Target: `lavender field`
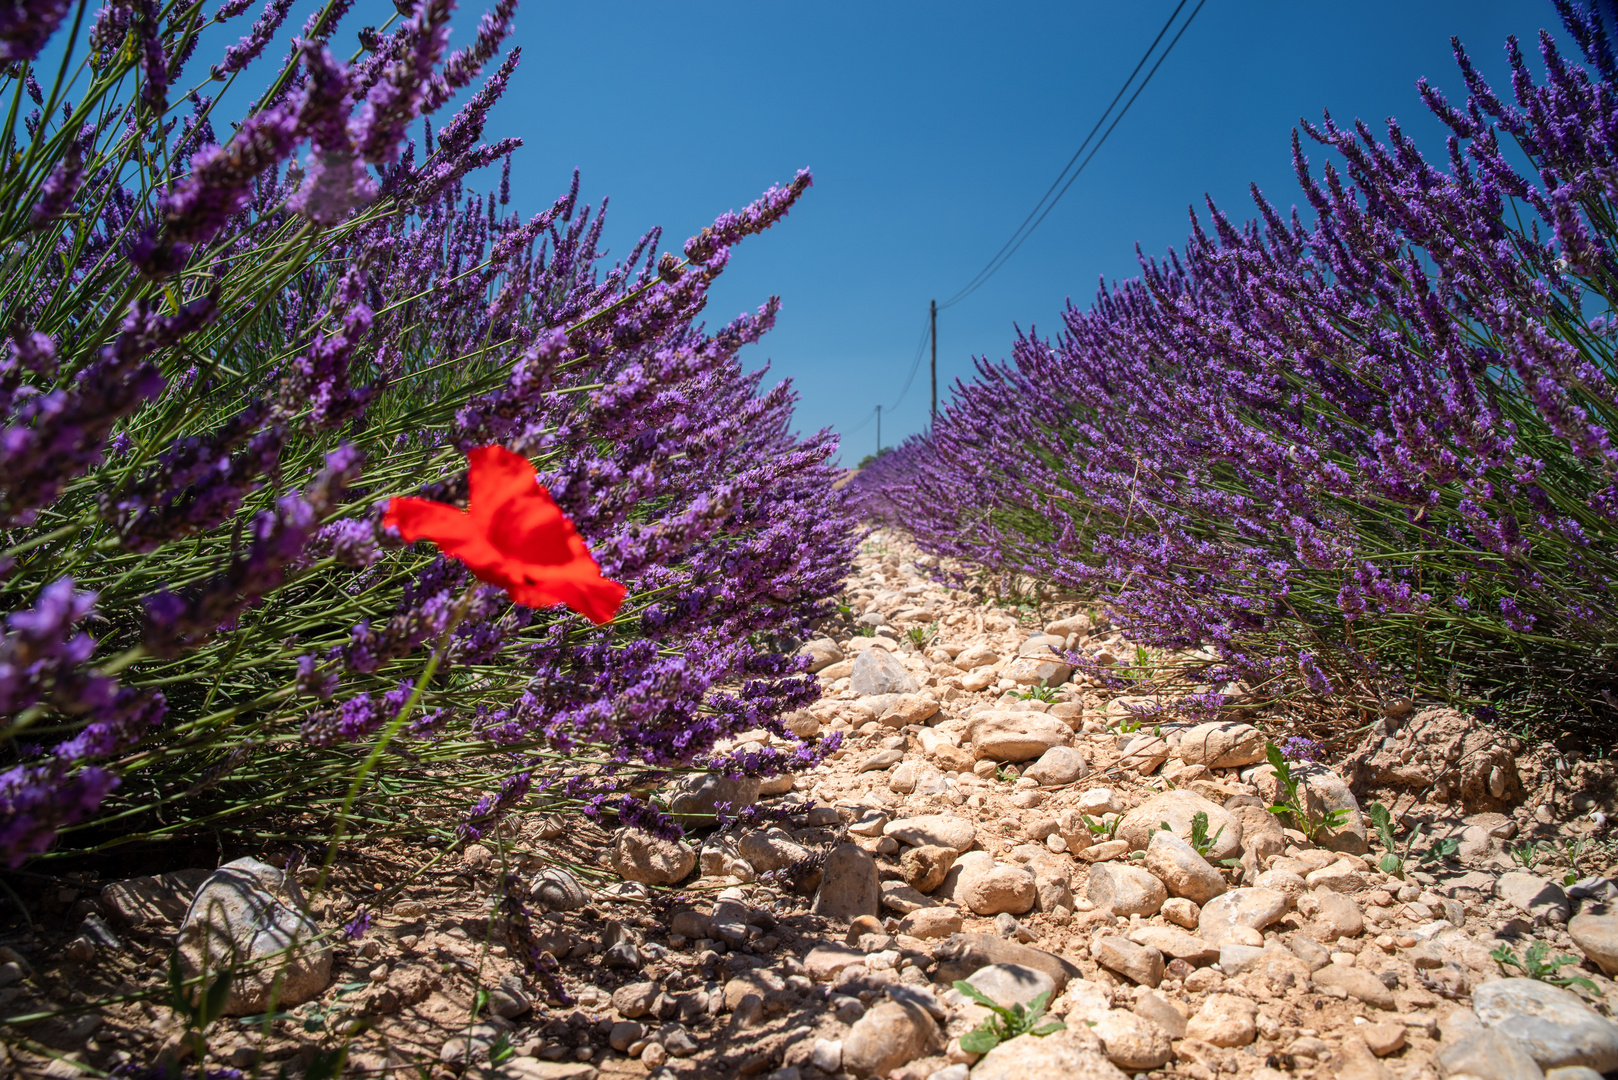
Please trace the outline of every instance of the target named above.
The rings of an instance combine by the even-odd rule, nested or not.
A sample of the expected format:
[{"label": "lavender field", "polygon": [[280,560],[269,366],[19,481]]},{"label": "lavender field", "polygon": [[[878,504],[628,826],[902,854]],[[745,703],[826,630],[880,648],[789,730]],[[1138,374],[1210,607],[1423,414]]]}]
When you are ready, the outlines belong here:
[{"label": "lavender field", "polygon": [[398,0],[369,26],[352,0],[326,0],[297,21],[291,0],[18,0],[0,5],[0,604],[0,1077],[594,1080],[604,1077],[1240,1080],[1588,1080],[1618,1072],[1618,840],[1614,735],[1618,706],[1618,57],[1603,10],[1555,0],[1555,28],[1507,45],[1509,85],[1492,86],[1455,38],[1462,97],[1419,83],[1419,102],[1450,134],[1422,146],[1399,126],[1323,116],[1292,136],[1297,192],[1196,209],[1186,242],[1066,310],[1054,336],[1031,326],[946,391],[928,428],[858,464],[832,430],[802,431],[796,389],[755,358],[783,307],[768,291],[728,323],[704,320],[736,245],[768,246],[816,194],[804,168],[674,246],[653,226],[620,254],[588,172],[558,172],[531,216],[511,190],[523,138],[489,130],[520,69],[515,0],[499,0],[453,48],[451,0]]}]

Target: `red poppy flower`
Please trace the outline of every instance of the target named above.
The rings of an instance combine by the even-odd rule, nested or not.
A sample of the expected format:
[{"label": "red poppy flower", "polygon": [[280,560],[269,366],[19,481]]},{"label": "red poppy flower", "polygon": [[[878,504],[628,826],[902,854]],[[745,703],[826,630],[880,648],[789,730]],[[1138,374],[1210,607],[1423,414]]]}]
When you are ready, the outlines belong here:
[{"label": "red poppy flower", "polygon": [[430,539],[443,553],[464,563],[479,580],[505,588],[513,601],[535,608],[564,604],[600,625],[613,618],[627,591],[624,585],[603,577],[598,565],[571,522],[537,480],[535,468],[527,459],[500,446],[485,446],[468,452],[470,498],[466,512],[444,503],[409,497],[392,498],[382,523],[397,529],[405,540]]}]

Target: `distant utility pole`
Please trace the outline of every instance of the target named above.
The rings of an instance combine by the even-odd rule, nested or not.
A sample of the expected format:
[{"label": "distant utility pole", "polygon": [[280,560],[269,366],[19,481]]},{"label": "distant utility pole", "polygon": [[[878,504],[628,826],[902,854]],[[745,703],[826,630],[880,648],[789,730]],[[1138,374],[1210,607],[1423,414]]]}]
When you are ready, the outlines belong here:
[{"label": "distant utility pole", "polygon": [[930,416],[935,419],[937,408],[937,372],[936,368],[937,354],[937,340],[936,323],[937,307],[936,300],[931,300],[930,305],[931,345],[931,399]]},{"label": "distant utility pole", "polygon": [[879,456],[882,447],[881,432],[881,414],[882,408],[879,404],[876,408],[876,451]]}]

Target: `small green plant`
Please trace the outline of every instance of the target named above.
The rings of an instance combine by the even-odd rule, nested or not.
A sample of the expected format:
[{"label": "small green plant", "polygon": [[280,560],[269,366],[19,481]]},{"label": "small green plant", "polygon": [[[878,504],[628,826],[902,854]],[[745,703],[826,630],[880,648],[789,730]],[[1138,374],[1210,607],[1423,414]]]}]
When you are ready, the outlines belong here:
[{"label": "small green plant", "polygon": [[1349,812],[1346,808],[1330,809],[1317,818],[1309,809],[1306,796],[1300,791],[1301,785],[1292,775],[1290,766],[1279,747],[1272,743],[1267,743],[1266,750],[1267,760],[1274,770],[1282,790],[1283,800],[1267,808],[1272,813],[1289,816],[1298,830],[1312,843],[1320,834],[1341,824],[1346,820]]},{"label": "small green plant", "polygon": [[1016,695],[1022,700],[1036,700],[1049,703],[1057,700],[1055,688],[1041,684],[1027,687]]},{"label": "small green plant", "polygon": [[924,648],[936,638],[938,631],[938,622],[933,622],[925,625],[912,627],[907,631],[907,635],[912,644],[918,649]]},{"label": "small green plant", "polygon": [[489,1056],[491,1065],[498,1066],[515,1055],[516,1049],[512,1044],[507,1034],[502,1031],[490,1047]]},{"label": "small green plant", "polygon": [[1119,733],[1124,734],[1131,734],[1139,731],[1142,725],[1140,718],[1135,714],[1131,713],[1120,719],[1117,726]]},{"label": "small green plant", "polygon": [[960,1042],[961,1048],[969,1053],[985,1054],[1001,1043],[1026,1034],[1044,1036],[1066,1028],[1062,1021],[1045,1017],[1050,991],[1042,992],[1026,1005],[1015,1004],[1008,1009],[998,1004],[964,980],[958,980],[954,984],[955,989],[975,1002],[991,1010],[992,1015],[984,1020],[979,1026],[961,1037]]},{"label": "small green plant", "polygon": [[875,637],[875,628],[870,626],[862,626],[855,627],[853,632],[855,636],[864,637]]},{"label": "small green plant", "polygon": [[1121,815],[1114,816],[1109,823],[1104,817],[1100,819],[1094,819],[1087,815],[1080,814],[1082,819],[1092,836],[1104,836],[1106,840],[1112,840],[1122,819]]},{"label": "small green plant", "polygon": [[1511,859],[1526,870],[1533,871],[1545,853],[1541,844],[1532,840],[1526,840],[1520,843],[1514,844],[1509,843],[1505,845],[1506,852]]},{"label": "small green plant", "polygon": [[1453,837],[1437,838],[1433,844],[1420,855],[1418,862],[1425,866],[1454,858],[1459,852],[1459,840]]},{"label": "small green plant", "polygon": [[1396,842],[1392,818],[1389,809],[1378,801],[1368,808],[1368,815],[1378,836],[1386,850],[1379,860],[1379,868],[1386,873],[1403,880],[1405,863],[1410,859],[1412,848],[1422,832],[1422,826],[1419,822],[1411,832],[1402,848]]},{"label": "small green plant", "polygon": [[1600,990],[1591,980],[1581,975],[1563,975],[1559,973],[1564,965],[1580,963],[1580,957],[1569,954],[1547,955],[1550,946],[1544,942],[1535,942],[1528,947],[1520,958],[1504,943],[1490,953],[1503,970],[1515,968],[1528,978],[1564,987],[1577,985],[1599,994]]},{"label": "small green plant", "polygon": [[1020,774],[1013,768],[1006,766],[999,766],[996,771],[996,778],[1004,782],[1014,782],[1018,779]]},{"label": "small green plant", "polygon": [[1193,816],[1191,820],[1191,828],[1190,843],[1199,855],[1206,857],[1221,837],[1225,826],[1221,824],[1219,828],[1212,836],[1208,835],[1209,818],[1206,812],[1198,811]]}]

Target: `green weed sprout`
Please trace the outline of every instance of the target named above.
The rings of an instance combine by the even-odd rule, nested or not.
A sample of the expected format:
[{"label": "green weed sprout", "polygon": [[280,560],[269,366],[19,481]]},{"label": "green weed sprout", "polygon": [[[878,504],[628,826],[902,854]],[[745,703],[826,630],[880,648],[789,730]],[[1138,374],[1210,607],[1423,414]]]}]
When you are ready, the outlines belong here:
[{"label": "green weed sprout", "polygon": [[1517,844],[1505,844],[1505,851],[1511,859],[1526,870],[1533,871],[1545,853],[1538,841],[1526,840]]},{"label": "green weed sprout", "polygon": [[912,627],[907,631],[907,635],[912,644],[918,649],[924,648],[936,638],[938,630],[938,622],[933,622],[925,625]]},{"label": "green weed sprout", "polygon": [[1401,850],[1395,839],[1391,813],[1388,808],[1379,802],[1375,802],[1368,808],[1368,815],[1379,838],[1386,849],[1378,864],[1381,871],[1401,879],[1405,878],[1404,867],[1412,848],[1422,831],[1422,826],[1419,822],[1410,834]]},{"label": "green weed sprout", "polygon": [[969,1053],[985,1054],[1001,1043],[1028,1034],[1041,1037],[1066,1028],[1062,1021],[1045,1017],[1050,991],[1042,992],[1025,1006],[1016,1003],[1008,1009],[999,1005],[963,979],[954,983],[955,990],[991,1011],[992,1015],[984,1020],[978,1027],[962,1036],[960,1040],[961,1048]]},{"label": "green weed sprout", "polygon": [[1275,771],[1283,794],[1282,801],[1267,808],[1272,813],[1289,816],[1298,830],[1313,843],[1321,833],[1342,824],[1350,812],[1345,808],[1330,810],[1317,817],[1308,809],[1306,797],[1300,793],[1300,782],[1292,776],[1290,766],[1279,748],[1272,742],[1266,744],[1266,755],[1269,763]]},{"label": "green weed sprout", "polygon": [[1022,700],[1037,700],[1048,703],[1056,701],[1056,689],[1039,683],[1018,692],[1017,696]]},{"label": "green weed sprout", "polygon": [[1594,982],[1581,975],[1560,975],[1563,965],[1580,963],[1580,957],[1566,953],[1547,957],[1549,946],[1544,942],[1535,942],[1528,947],[1520,959],[1505,943],[1490,952],[1504,972],[1507,968],[1517,968],[1525,977],[1565,988],[1576,985],[1598,994],[1602,993]]},{"label": "green weed sprout", "polygon": [[1094,819],[1087,815],[1081,814],[1082,819],[1092,836],[1103,836],[1108,840],[1112,840],[1122,819],[1122,815],[1115,816],[1109,824],[1104,817],[1100,819]]}]

